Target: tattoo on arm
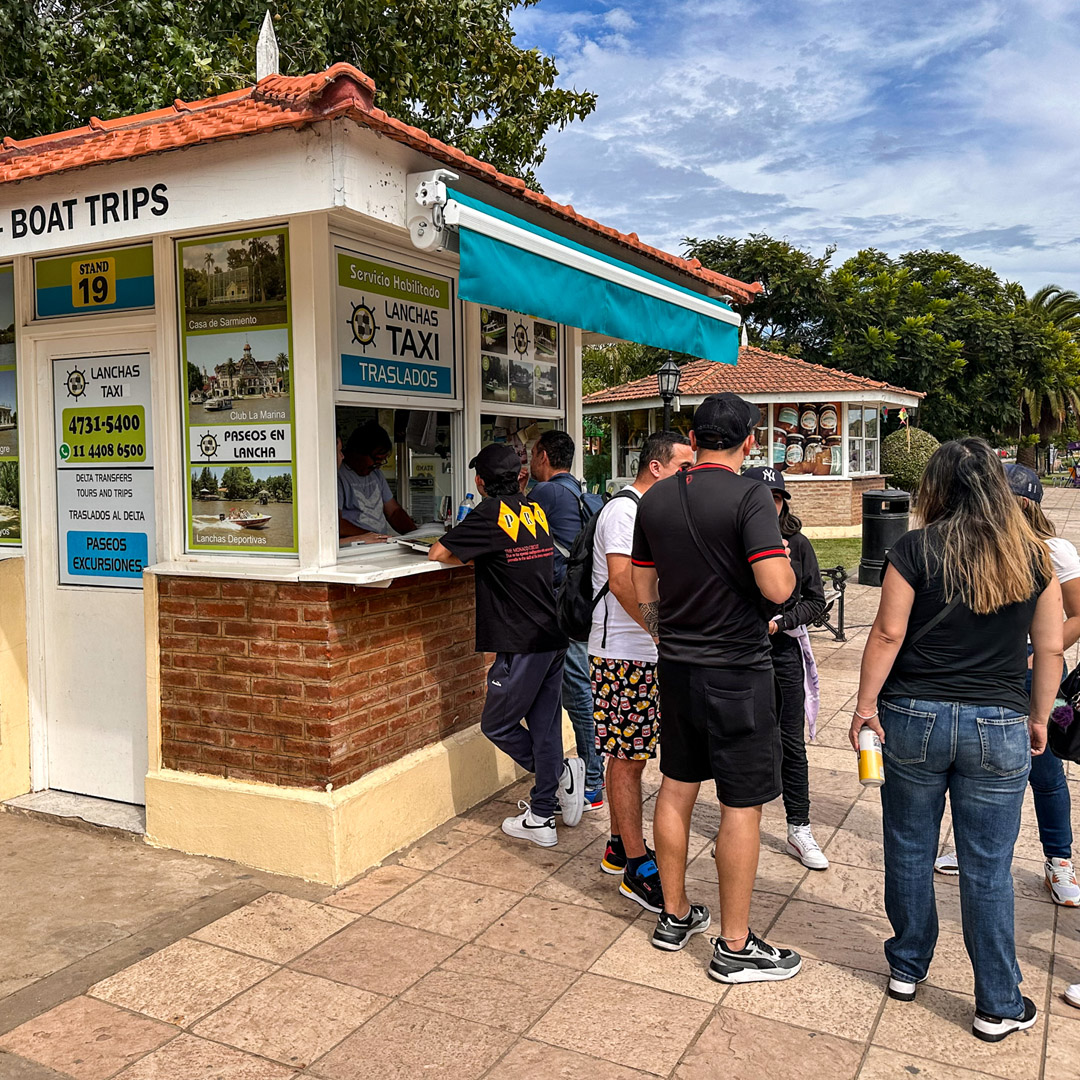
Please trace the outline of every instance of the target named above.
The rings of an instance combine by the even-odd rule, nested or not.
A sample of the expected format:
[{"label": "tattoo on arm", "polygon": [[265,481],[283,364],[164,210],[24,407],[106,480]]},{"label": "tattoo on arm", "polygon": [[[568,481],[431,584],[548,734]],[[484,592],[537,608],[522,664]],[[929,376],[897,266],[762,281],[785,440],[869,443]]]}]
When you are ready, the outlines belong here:
[{"label": "tattoo on arm", "polygon": [[650,635],[655,639],[659,637],[659,621],[658,602],[639,603],[639,608],[646,627]]}]

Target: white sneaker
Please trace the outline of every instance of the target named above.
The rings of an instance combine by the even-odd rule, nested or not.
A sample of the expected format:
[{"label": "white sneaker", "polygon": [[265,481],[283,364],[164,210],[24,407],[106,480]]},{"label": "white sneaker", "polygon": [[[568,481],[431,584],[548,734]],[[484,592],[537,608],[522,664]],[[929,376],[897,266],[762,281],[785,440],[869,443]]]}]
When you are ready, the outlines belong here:
[{"label": "white sneaker", "polygon": [[564,759],[564,769],[561,776],[558,791],[558,798],[563,824],[567,826],[576,826],[580,821],[584,811],[585,781],[585,762],[581,757]]},{"label": "white sneaker", "polygon": [[501,828],[504,833],[515,838],[528,840],[543,847],[549,847],[557,845],[557,835],[554,818],[542,819],[534,815],[529,804],[524,801],[519,801],[518,805],[524,812],[519,816],[512,816],[503,820]]},{"label": "white sneaker", "polygon": [[1074,984],[1067,987],[1064,993],[1064,1000],[1073,1007],[1080,1008],[1080,984]]},{"label": "white sneaker", "polygon": [[1046,885],[1055,903],[1062,906],[1080,907],[1080,887],[1077,883],[1075,870],[1070,859],[1050,858],[1045,861],[1044,869]]},{"label": "white sneaker", "polygon": [[960,871],[956,854],[953,852],[946,852],[938,857],[935,861],[934,866],[935,872],[947,876],[958,876]]},{"label": "white sneaker", "polygon": [[822,852],[812,833],[810,825],[788,825],[787,851],[809,869],[818,870],[826,870],[829,866],[829,862]]}]

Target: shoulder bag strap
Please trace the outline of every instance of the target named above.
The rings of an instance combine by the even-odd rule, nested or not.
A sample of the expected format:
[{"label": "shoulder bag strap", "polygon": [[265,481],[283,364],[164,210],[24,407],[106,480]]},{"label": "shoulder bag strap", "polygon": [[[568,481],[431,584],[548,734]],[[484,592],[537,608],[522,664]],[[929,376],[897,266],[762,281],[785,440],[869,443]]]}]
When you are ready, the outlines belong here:
[{"label": "shoulder bag strap", "polygon": [[677,473],[681,505],[684,517],[694,543],[709,566],[724,585],[742,599],[757,606],[761,604],[761,596],[752,597],[742,586],[735,583],[704,543],[691,513],[688,497],[689,472],[685,470]]},{"label": "shoulder bag strap", "polygon": [[913,646],[938,625],[959,605],[961,597],[958,593],[945,605],[913,636],[905,643],[909,647]]}]

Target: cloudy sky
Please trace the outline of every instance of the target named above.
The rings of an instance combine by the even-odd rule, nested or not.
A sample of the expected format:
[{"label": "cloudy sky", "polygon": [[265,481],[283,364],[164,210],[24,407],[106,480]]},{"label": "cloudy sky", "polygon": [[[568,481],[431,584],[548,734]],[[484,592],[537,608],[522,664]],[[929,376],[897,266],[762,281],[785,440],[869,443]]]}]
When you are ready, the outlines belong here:
[{"label": "cloudy sky", "polygon": [[598,93],[598,110],[583,123],[549,134],[547,159],[538,173],[546,193],[588,215],[677,253],[682,238],[767,232],[820,252],[828,242],[839,245],[833,264],[862,247],[875,246],[894,254],[918,248],[950,249],[1032,289],[1049,282],[1080,289],[1080,0],[623,0],[545,0],[515,16],[519,45],[541,47],[557,57],[562,84]]}]

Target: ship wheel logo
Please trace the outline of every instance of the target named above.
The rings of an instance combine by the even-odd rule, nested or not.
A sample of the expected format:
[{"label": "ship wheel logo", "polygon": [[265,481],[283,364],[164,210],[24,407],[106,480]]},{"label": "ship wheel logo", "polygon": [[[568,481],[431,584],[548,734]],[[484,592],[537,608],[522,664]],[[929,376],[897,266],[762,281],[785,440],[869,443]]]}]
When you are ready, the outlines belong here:
[{"label": "ship wheel logo", "polygon": [[219,448],[216,437],[212,433],[208,432],[201,437],[199,444],[200,454],[204,457],[208,459],[216,456]]},{"label": "ship wheel logo", "polygon": [[530,343],[528,329],[524,324],[519,322],[515,324],[513,335],[513,342],[515,351],[520,355],[524,355],[529,351]]},{"label": "ship wheel logo", "polygon": [[85,373],[78,368],[74,368],[69,371],[66,380],[66,387],[69,396],[77,399],[83,396],[86,392],[86,380]]},{"label": "ship wheel logo", "polygon": [[352,304],[352,312],[348,321],[352,332],[353,341],[365,350],[374,343],[375,337],[378,329],[373,308],[366,304],[366,298],[362,298],[360,304]]}]

